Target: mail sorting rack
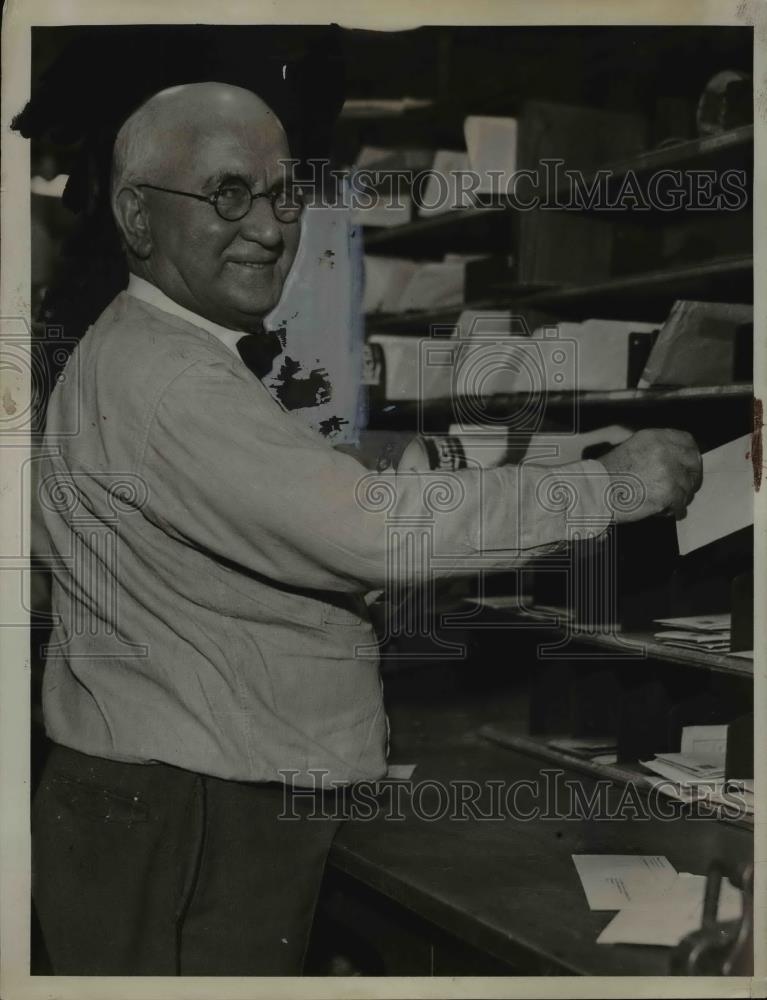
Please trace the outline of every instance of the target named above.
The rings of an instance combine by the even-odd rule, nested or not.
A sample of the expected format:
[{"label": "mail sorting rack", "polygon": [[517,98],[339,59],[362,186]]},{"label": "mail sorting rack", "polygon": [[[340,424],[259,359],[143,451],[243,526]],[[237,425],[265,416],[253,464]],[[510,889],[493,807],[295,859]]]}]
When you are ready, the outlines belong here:
[{"label": "mail sorting rack", "polygon": [[[373,280],[366,326],[372,347],[369,358],[371,465],[387,470],[398,464],[450,468],[498,457],[497,437],[508,431],[506,460],[519,461],[539,434],[555,440],[561,460],[597,454],[626,431],[658,425],[688,429],[705,452],[756,427],[746,328],[735,335],[731,360],[713,378],[639,384],[655,339],[680,302],[744,306],[752,302],[751,204],[753,127],[736,119],[724,129],[697,131],[694,121],[704,80],[733,61],[750,72],[750,38],[728,32],[668,36],[662,31],[626,37],[608,30],[580,36],[577,58],[566,39],[538,29],[504,39],[498,29],[480,36],[441,28],[432,62],[440,71],[431,105],[403,118],[349,123],[360,146],[419,152],[462,151],[466,116],[502,116],[516,121],[514,169],[540,174],[540,183],[515,192],[560,202],[565,208],[529,209],[518,196],[422,215],[411,202],[408,221],[368,228],[363,238]],[[732,612],[732,650],[741,653],[752,645],[751,538],[748,529],[680,558],[674,521],[662,518],[613,532],[600,544],[572,546],[525,572],[490,576],[444,595],[433,632],[447,643],[462,643],[469,658],[384,663],[395,750],[418,763],[415,774],[538,778],[546,768],[578,778],[586,790],[608,778],[611,788],[642,787],[644,761],[675,754],[692,726],[726,727],[726,774],[746,779],[752,771],[752,663],[728,650],[672,647],[655,638],[655,620],[707,611]],[[414,928],[403,934],[399,910],[387,925],[380,895],[451,935],[447,946],[425,931],[419,972],[492,973],[488,953],[511,962],[517,973],[662,974],[672,971],[669,950],[596,945],[599,924],[584,908],[570,858],[594,837],[593,851],[665,853],[702,875],[712,860],[743,860],[751,850],[747,816],[687,823],[690,803],[668,801],[684,819],[662,824],[552,824],[485,826],[480,836],[433,833],[399,827],[398,850],[392,850],[391,829],[350,825],[337,843],[333,861],[340,883],[335,917],[341,924],[354,888],[365,885],[376,920],[375,947],[391,942],[385,968],[406,974],[416,968]],[[419,346],[395,358],[396,340],[410,337],[447,354],[464,335],[462,312],[508,316],[513,337],[551,329],[567,340],[569,323],[602,338],[592,320],[630,322],[636,335],[626,345],[625,380],[608,386],[549,385],[538,395],[496,382],[491,393],[440,392],[440,372],[418,380]],[[713,171],[712,198],[721,195],[724,172],[747,194],[732,207],[699,212],[683,199],[666,211],[603,207],[630,188],[646,196],[664,170],[685,189]],[[577,172],[582,190],[605,183],[604,203],[574,204],[570,171]],[[420,696],[397,709],[396,692],[410,675]],[[498,897],[501,867],[517,890],[506,900]],[[567,587],[574,575],[604,584],[581,592]],[[547,68],[567,64],[567,91]],[[477,442],[489,426],[496,436],[483,454]],[[402,633],[392,643],[400,654],[408,647]],[[560,160],[559,170],[545,174],[545,161]],[[413,653],[423,652],[423,636],[413,637]],[[482,949],[471,965],[466,945]],[[526,859],[517,875],[515,851]]]},{"label": "mail sorting rack", "polygon": [[[700,212],[683,203],[675,211],[601,210],[598,203],[574,212],[561,180],[557,191],[562,211],[523,212],[514,202],[465,208],[365,233],[368,255],[411,257],[422,262],[449,252],[486,256],[486,260],[468,264],[464,290],[474,297],[460,303],[367,316],[370,345],[379,345],[372,363],[370,432],[396,455],[413,433],[445,445],[431,448],[432,462],[454,464],[471,447],[473,424],[509,438],[508,460],[525,453],[531,439],[587,443],[586,458],[615,443],[614,428],[674,427],[690,431],[704,452],[753,430],[755,417],[750,369],[752,327],[747,306],[752,302],[751,171],[754,129],[749,125],[643,152],[641,124],[636,118],[530,101],[519,119],[518,167],[534,169],[551,153],[567,157],[564,166],[582,167],[588,181],[607,172],[609,191],[615,193],[629,176],[645,193],[659,170],[676,171],[683,180],[697,172],[740,178],[743,194],[738,211]],[[528,752],[626,781],[644,773],[639,761],[677,748],[685,724],[718,723],[731,726],[728,777],[751,778],[752,661],[744,654],[752,647],[752,531],[747,528],[685,557],[678,556],[674,522],[666,518],[613,528],[600,543],[578,545],[530,570],[476,581],[463,608],[439,619],[471,632],[477,657],[503,659],[509,636],[531,642],[528,730],[494,726],[488,736]],[[471,314],[510,318],[512,336],[582,329],[607,349],[606,333],[593,318],[636,328],[626,347],[626,383],[583,389],[577,378],[563,388],[547,383],[527,425],[518,416],[530,406],[531,388],[515,392],[513,382],[486,396],[462,396],[454,383],[418,377],[416,361],[426,348],[453,348],[463,335],[462,318]],[[651,350],[677,303],[697,303],[702,313],[731,305],[741,318],[729,336],[731,351],[711,373],[671,372],[671,379],[639,388]],[[654,619],[715,611],[733,613],[732,651],[671,647],[656,639]],[[405,364],[414,384],[403,392],[386,394],[385,368],[397,362],[379,344],[413,338]],[[667,246],[711,246],[709,256],[667,252]],[[589,754],[585,747],[595,734],[609,743],[613,752]],[[551,746],[559,735],[582,744]],[[564,445],[562,456],[580,458]],[[694,354],[696,331],[688,332]],[[612,128],[613,147],[603,137]]]}]

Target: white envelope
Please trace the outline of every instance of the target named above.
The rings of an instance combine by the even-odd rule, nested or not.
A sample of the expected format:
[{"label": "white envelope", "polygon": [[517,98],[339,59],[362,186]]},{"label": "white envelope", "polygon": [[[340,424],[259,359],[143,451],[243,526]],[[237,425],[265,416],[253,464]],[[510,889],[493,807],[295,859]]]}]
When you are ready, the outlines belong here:
[{"label": "white envelope", "polygon": [[621,909],[628,905],[655,899],[663,895],[677,878],[677,871],[664,856],[637,855],[571,855],[581,881],[590,909],[595,910]]},{"label": "white envelope", "polygon": [[[681,872],[664,897],[650,905],[640,905],[627,908],[618,913],[599,935],[597,942],[601,944],[616,943],[665,946],[672,947],[701,926],[706,880],[704,876]],[[723,878],[721,886],[717,916],[718,921],[738,920],[742,912],[742,893]]]},{"label": "white envelope", "polygon": [[751,436],[745,435],[703,455],[703,481],[700,489],[687,509],[686,516],[677,523],[679,553],[683,555],[754,523],[754,502],[753,469],[750,456]]}]

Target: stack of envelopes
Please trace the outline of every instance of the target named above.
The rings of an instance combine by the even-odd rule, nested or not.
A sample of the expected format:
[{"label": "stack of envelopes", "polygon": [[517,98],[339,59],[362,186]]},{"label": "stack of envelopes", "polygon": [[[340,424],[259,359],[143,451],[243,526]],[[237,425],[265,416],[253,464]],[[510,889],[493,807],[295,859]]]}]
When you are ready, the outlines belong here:
[{"label": "stack of envelopes", "polygon": [[677,618],[655,619],[656,624],[663,625],[665,630],[655,633],[654,638],[668,645],[682,648],[720,652],[730,652],[731,614],[725,613]]}]

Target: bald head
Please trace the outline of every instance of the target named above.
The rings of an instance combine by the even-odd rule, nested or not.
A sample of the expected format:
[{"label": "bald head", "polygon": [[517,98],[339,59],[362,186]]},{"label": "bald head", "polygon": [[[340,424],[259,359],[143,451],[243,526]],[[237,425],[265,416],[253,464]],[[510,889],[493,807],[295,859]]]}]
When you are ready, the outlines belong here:
[{"label": "bald head", "polygon": [[263,100],[250,91],[236,86],[214,82],[203,82],[172,87],[153,95],[129,117],[118,132],[113,151],[111,187],[113,200],[124,185],[145,182],[156,182],[191,154],[202,138],[213,139],[221,133],[253,128],[284,137],[284,130],[278,118]]},{"label": "bald head", "polygon": [[[257,328],[261,318],[276,305],[297,249],[300,233],[300,211],[284,211],[284,204],[296,201],[285,189],[291,185],[286,134],[274,113],[260,98],[246,89],[219,83],[194,83],[164,90],[146,101],[122,126],[114,145],[111,204],[132,272],[160,288],[173,300],[200,315],[236,331]],[[221,207],[241,204],[231,215]]]}]

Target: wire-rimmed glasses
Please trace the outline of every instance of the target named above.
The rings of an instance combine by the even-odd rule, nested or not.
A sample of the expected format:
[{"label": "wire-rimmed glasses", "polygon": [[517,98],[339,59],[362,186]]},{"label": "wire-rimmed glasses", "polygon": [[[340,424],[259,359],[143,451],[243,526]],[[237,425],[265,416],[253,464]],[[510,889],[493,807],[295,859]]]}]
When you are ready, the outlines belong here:
[{"label": "wire-rimmed glasses", "polygon": [[290,223],[298,220],[304,208],[303,194],[299,186],[291,185],[273,192],[257,193],[252,192],[244,180],[235,178],[222,183],[210,196],[144,183],[135,186],[193,198],[213,206],[219,217],[226,221],[238,221],[246,216],[250,210],[255,199],[266,198],[270,203],[275,219],[281,222]]}]

